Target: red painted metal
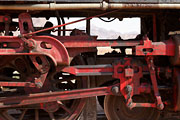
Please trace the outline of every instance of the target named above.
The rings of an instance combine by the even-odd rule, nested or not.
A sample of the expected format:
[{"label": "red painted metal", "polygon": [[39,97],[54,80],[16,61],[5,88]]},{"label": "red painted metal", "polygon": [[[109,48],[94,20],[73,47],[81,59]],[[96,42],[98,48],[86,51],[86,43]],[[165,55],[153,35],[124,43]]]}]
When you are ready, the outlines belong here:
[{"label": "red painted metal", "polygon": [[112,87],[117,86],[119,85],[112,85],[114,86],[103,87],[95,88],[85,89],[73,90],[69,91],[53,92],[47,92],[41,93],[31,94],[27,96],[12,97],[4,98],[0,99],[0,102],[5,103],[0,105],[0,108],[12,107],[16,107],[24,105],[40,104],[41,103],[51,102],[61,100],[66,100],[73,99],[84,98],[96,96],[107,95],[111,95],[112,93],[111,91]]},{"label": "red painted metal", "polygon": [[40,76],[39,77],[35,79],[35,83],[38,88],[41,88],[43,85],[45,81],[50,68],[50,65],[48,61],[45,56],[30,56],[30,58],[32,62],[36,68],[40,73]]},{"label": "red painted metal", "polygon": [[11,21],[11,17],[7,15],[3,16],[1,14],[0,18],[0,22],[6,22],[10,23]]},{"label": "red painted metal", "polygon": [[20,32],[21,34],[25,34],[31,32],[35,31],[34,30],[32,20],[30,14],[26,13],[21,13],[19,16],[19,24]]},{"label": "red painted metal", "polygon": [[[104,40],[96,40],[96,37],[91,37],[87,35],[82,35],[80,36],[63,36],[55,37],[59,40],[64,44],[66,48],[70,48],[75,51],[78,48],[87,48],[104,47],[133,47],[131,48],[135,47],[135,55],[140,56],[153,55],[153,56],[157,55],[166,56],[174,56],[175,54],[175,47],[174,43],[171,39],[163,42],[153,42],[148,39],[148,37],[144,37],[144,39],[142,43],[141,40],[137,41],[126,41],[110,40],[112,41]],[[71,54],[70,52],[69,54]]]},{"label": "red painted metal", "polygon": [[63,68],[62,71],[65,72],[78,76],[82,76],[85,75],[83,76],[92,75],[113,75],[113,66],[111,65],[101,65],[97,66],[95,65],[91,65],[89,66],[83,66],[85,67],[81,66],[72,66]]},{"label": "red painted metal", "polygon": [[0,86],[4,86],[15,87],[35,87],[37,86],[33,83],[27,82],[0,82]]},{"label": "red painted metal", "polygon": [[143,45],[138,45],[135,47],[136,53],[136,55],[144,56],[151,55],[151,56],[154,55],[159,55],[163,56],[161,55],[168,56],[174,56],[175,54],[175,46],[172,40],[168,40],[163,42],[153,42],[148,39],[148,37],[144,37]]},{"label": "red painted metal", "polygon": [[147,57],[146,59],[150,73],[151,81],[152,81],[152,85],[154,90],[154,94],[156,98],[157,102],[157,108],[161,110],[164,108],[164,105],[161,98],[158,88],[157,82],[155,69],[154,62],[152,57]]},{"label": "red painted metal", "polygon": [[[29,56],[34,68],[38,71],[38,75],[31,77],[32,81],[24,80],[26,82],[11,82],[1,81],[0,86],[17,87],[25,87],[25,91],[30,89],[30,92],[27,92],[26,95],[17,97],[18,96],[13,97],[1,98],[0,102],[4,104],[0,104],[0,108],[15,107],[19,107],[25,105],[40,104],[46,107],[42,109],[48,110],[47,106],[52,104],[53,110],[59,109],[54,107],[59,100],[65,100],[82,98],[105,95],[113,95],[113,91],[113,87],[117,87],[114,95],[118,95],[122,94],[126,100],[126,105],[131,109],[135,107],[155,107],[161,110],[165,107],[164,106],[158,88],[156,75],[157,71],[155,69],[154,61],[152,56],[174,56],[176,52],[175,49],[175,43],[171,39],[166,41],[157,42],[156,19],[154,14],[153,21],[153,25],[154,31],[153,38],[153,42],[146,36],[141,40],[136,41],[134,40],[121,41],[115,40],[97,40],[97,36],[90,36],[78,30],[73,30],[70,36],[60,36],[56,37],[44,36],[35,36],[35,34],[41,32],[85,20],[109,14],[118,11],[117,10],[108,12],[98,15],[82,19],[68,23],[52,27],[34,32],[31,16],[27,13],[23,13],[19,15],[19,25],[20,31],[22,35],[18,37],[2,36],[0,38],[0,56]],[[112,86],[96,88],[73,90],[68,91],[52,92],[36,93],[39,92],[37,89],[41,89],[46,81],[49,72],[52,65],[52,68],[56,68],[56,71],[66,72],[78,76],[86,76],[111,75],[112,78],[119,79],[119,84],[114,85]],[[111,64],[105,65],[93,65],[87,66],[83,65],[77,66],[68,66],[70,63],[69,57],[73,57],[72,58],[79,54],[87,52],[95,52],[97,47],[115,47],[119,48],[124,47],[130,47],[133,51],[133,55],[138,56],[142,56],[147,63],[139,63],[133,57],[122,58],[116,61]],[[138,95],[142,93],[151,93],[153,87],[154,95],[156,98],[156,103],[133,103],[133,95]],[[150,74],[152,85],[152,89],[150,84],[146,83],[141,83],[140,80],[144,74],[143,72],[148,70]],[[7,21],[11,18],[4,18],[4,16],[0,16],[0,22],[3,20]],[[142,64],[147,67],[140,66]],[[31,94],[33,90],[36,92]]]},{"label": "red painted metal", "polygon": [[130,47],[128,46],[132,47],[137,45],[140,44],[140,41],[119,41],[115,39],[113,40],[97,40],[96,37],[91,37],[87,35],[83,35],[79,36],[61,36],[55,37],[63,43],[65,47],[70,48],[80,48],[95,47],[111,47],[109,46],[114,47],[127,47],[125,46]]},{"label": "red painted metal", "polygon": [[[69,57],[66,49],[64,45],[68,48],[82,48],[91,47],[93,48],[99,46],[128,46],[135,47],[136,51],[136,55],[167,55],[171,56],[174,54],[174,50],[167,52],[166,48],[170,49],[174,47],[174,44],[169,41],[167,43],[159,42],[155,43],[146,38],[143,45],[137,45],[141,43],[134,41],[96,41],[95,37],[91,37],[86,35],[71,37],[59,37],[59,42],[57,39],[51,37],[45,36],[34,37],[27,39],[23,38],[11,37],[0,37],[2,43],[7,43],[6,47],[0,49],[2,55],[33,55],[32,60],[37,69],[42,73],[45,71],[45,73],[42,79],[35,80],[35,84],[41,82],[42,86],[46,77],[47,73],[49,69],[48,64],[41,58],[43,62],[45,68],[37,64],[36,56],[40,56],[45,55],[50,57],[56,66],[59,65],[69,65]],[[143,75],[142,71],[142,67],[140,67],[135,62],[134,64],[132,58],[125,58],[119,61],[111,66],[103,66],[95,68],[95,65],[90,68],[83,68],[83,66],[76,67],[65,67],[62,71],[81,76],[89,75],[93,74],[94,75],[113,75],[114,78],[120,79],[120,90],[122,94],[128,102],[127,101],[127,106],[131,108],[141,106],[147,107],[148,106],[155,106],[154,104],[146,103],[133,103],[131,97],[136,94],[140,94],[142,92],[151,92],[149,87],[145,87],[140,84],[140,79]],[[160,97],[157,92],[158,90],[156,82],[155,77],[151,75],[151,80],[152,78],[156,98],[157,100],[157,105],[161,110],[163,104]],[[4,49],[9,47],[9,42],[10,44],[12,40],[16,44],[11,44],[15,48]],[[20,85],[16,83],[14,84],[11,83],[10,85],[15,86],[25,86],[25,83]],[[133,89],[127,92],[127,86],[133,87],[131,88]],[[28,100],[29,104],[36,104],[31,101],[29,97]],[[24,52],[24,49],[28,49],[28,52]],[[149,67],[152,67],[152,64],[148,63]],[[154,71],[150,71],[151,74],[155,74]],[[159,49],[163,52],[158,53]],[[43,101],[46,102],[52,102],[53,98],[52,101]],[[2,86],[5,85],[2,81]],[[77,97],[72,97],[73,100]],[[23,105],[27,105],[25,102],[22,106]],[[80,39],[76,39],[76,37],[79,38]],[[101,95],[106,95],[105,93]],[[60,41],[63,41],[62,44]],[[84,96],[80,96],[81,98]],[[78,43],[83,42],[80,44]],[[87,90],[84,91],[88,92]],[[146,49],[146,51],[143,50]]]},{"label": "red painted metal", "polygon": [[[29,51],[25,51],[27,48],[25,42],[26,44],[26,39],[23,38],[23,39],[16,37],[5,36],[1,36],[0,39],[0,44],[3,43],[7,43],[8,47],[4,48],[0,48],[0,55],[35,55],[43,55],[47,56],[51,58],[55,65],[55,66],[62,65],[69,65],[69,56],[67,51],[63,44],[61,42],[54,38],[49,36],[36,36],[29,39],[28,40],[35,44],[36,47],[32,49],[29,49]],[[49,44],[53,47],[52,48],[48,48],[44,47],[44,44]]]},{"label": "red painted metal", "polygon": [[62,71],[71,73],[72,74],[81,76],[86,75],[111,75],[115,78],[120,79],[120,91],[121,93],[125,98],[127,102],[126,105],[131,109],[134,107],[155,107],[162,110],[164,107],[163,103],[160,96],[157,84],[157,82],[155,74],[155,69],[154,65],[152,61],[153,61],[152,57],[147,57],[147,61],[148,67],[150,74],[153,88],[155,97],[156,97],[157,103],[134,103],[132,97],[134,95],[139,94],[143,92],[149,93],[151,92],[151,88],[150,85],[146,84],[140,84],[140,78],[141,78],[143,74],[142,71],[142,67],[138,66],[139,65],[135,62],[133,62],[132,58],[125,58],[118,61],[113,64],[113,66],[111,65],[102,65],[92,66],[92,65],[88,67],[86,66],[77,66],[64,68]]},{"label": "red painted metal", "polygon": [[[34,78],[35,80],[34,82],[37,87],[42,87],[46,79],[46,77],[50,68],[50,66],[49,62],[46,57],[47,55],[52,60],[57,69],[62,66],[67,65],[69,65],[69,57],[68,53],[66,49],[61,42],[54,38],[46,36],[46,37],[41,36],[37,37],[33,37],[28,39],[24,38],[12,37],[7,37],[5,36],[0,38],[1,43],[0,44],[2,44],[2,48],[0,48],[1,55],[11,55],[15,56],[24,55],[29,55],[32,62],[38,71],[41,73],[39,77]],[[16,82],[8,84],[8,86],[13,85],[11,86],[23,87],[21,86],[28,87],[35,87],[30,84],[25,83],[27,82],[22,82],[18,84],[18,82]],[[2,87],[3,86],[7,86],[7,83],[1,82]]]}]

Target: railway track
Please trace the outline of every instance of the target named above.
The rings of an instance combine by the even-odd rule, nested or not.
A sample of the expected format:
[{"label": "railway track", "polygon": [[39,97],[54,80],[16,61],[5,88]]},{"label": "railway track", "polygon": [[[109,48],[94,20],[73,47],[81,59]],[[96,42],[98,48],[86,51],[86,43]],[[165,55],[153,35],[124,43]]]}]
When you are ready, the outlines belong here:
[{"label": "railway track", "polygon": [[[165,117],[162,117],[158,120],[180,120],[180,116],[178,116],[178,112],[177,114],[173,114],[172,116],[172,113],[170,117],[169,115]],[[106,116],[104,115],[106,114],[97,114],[97,120],[107,120]]]}]

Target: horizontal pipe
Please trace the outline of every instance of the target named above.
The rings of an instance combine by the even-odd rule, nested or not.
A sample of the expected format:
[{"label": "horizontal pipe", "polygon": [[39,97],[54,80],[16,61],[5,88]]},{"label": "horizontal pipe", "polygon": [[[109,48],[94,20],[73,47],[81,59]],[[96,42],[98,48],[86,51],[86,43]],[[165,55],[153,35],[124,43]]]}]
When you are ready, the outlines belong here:
[{"label": "horizontal pipe", "polygon": [[110,4],[109,7],[111,9],[180,9],[180,4]]},{"label": "horizontal pipe", "polygon": [[134,4],[128,3],[130,4],[126,3],[108,3],[104,1],[105,2],[99,3],[82,3],[76,4],[78,3],[61,4],[52,3],[48,4],[26,4],[18,5],[0,5],[0,10],[75,10],[92,9],[108,10],[115,9],[180,9],[180,4],[138,4],[132,3]]},{"label": "horizontal pipe", "polygon": [[0,10],[69,10],[84,9],[97,9],[101,8],[101,4],[61,4],[51,3],[49,4],[28,4],[24,5],[26,4],[18,5],[20,4],[16,5],[0,5]]}]

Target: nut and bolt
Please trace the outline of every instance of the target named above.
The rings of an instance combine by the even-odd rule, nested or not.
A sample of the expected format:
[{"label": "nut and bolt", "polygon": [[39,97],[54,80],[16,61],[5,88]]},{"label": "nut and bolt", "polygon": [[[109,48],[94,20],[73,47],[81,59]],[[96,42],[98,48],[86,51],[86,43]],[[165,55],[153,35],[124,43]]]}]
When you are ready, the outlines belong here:
[{"label": "nut and bolt", "polygon": [[118,86],[113,86],[115,87],[112,87],[111,91],[115,94],[118,94],[120,91]]}]

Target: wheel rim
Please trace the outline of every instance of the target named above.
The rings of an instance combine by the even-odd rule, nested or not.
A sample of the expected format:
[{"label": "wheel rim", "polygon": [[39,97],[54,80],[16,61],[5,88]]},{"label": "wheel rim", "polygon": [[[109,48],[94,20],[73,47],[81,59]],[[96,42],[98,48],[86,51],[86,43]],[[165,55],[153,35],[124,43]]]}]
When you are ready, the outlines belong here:
[{"label": "wheel rim", "polygon": [[[106,115],[108,119],[109,120],[155,120],[159,118],[160,112],[159,114],[158,110],[151,108],[133,108],[131,111],[128,107],[127,109],[124,98],[121,96],[116,96],[108,95],[110,96],[106,96],[104,102],[104,110]],[[142,99],[144,99],[144,102],[147,101],[144,97],[138,96],[134,96],[133,98],[134,102],[142,102]]]}]

